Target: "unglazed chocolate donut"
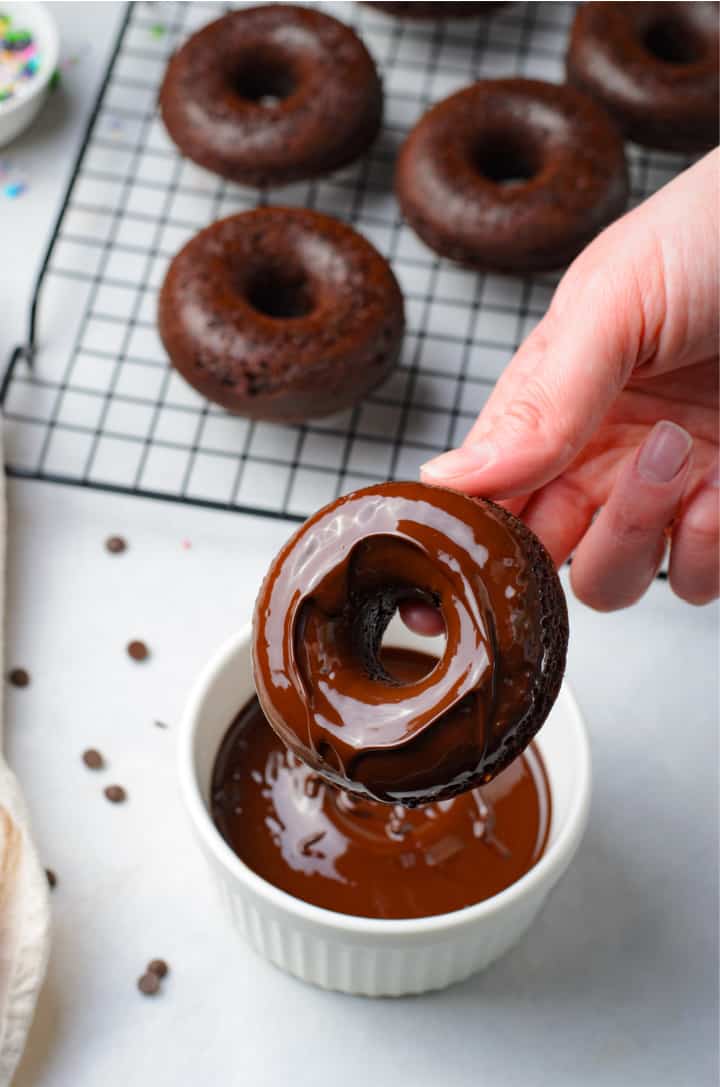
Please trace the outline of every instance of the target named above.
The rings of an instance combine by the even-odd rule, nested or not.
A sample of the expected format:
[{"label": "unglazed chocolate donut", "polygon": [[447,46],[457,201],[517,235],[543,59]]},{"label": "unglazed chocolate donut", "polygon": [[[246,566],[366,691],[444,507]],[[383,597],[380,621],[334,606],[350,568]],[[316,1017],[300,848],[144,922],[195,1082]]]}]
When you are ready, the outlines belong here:
[{"label": "unglazed chocolate donut", "polygon": [[458,3],[448,2],[444,3],[422,2],[385,2],[385,0],[374,0],[366,5],[371,6],[398,17],[418,19],[428,19],[457,18],[488,15],[497,9],[508,5],[503,2],[476,2]]},{"label": "unglazed chocolate donut", "polygon": [[[302,526],[273,561],[257,599],[254,620],[253,659],[256,690],[265,715],[286,746],[328,780],[353,793],[408,806],[448,798],[492,779],[524,749],[546,718],[558,692],[565,665],[568,629],[565,599],[552,562],[537,538],[517,519],[493,503],[418,483],[384,483],[351,493],[319,511]],[[399,602],[420,599],[440,608],[448,636],[444,655],[427,675],[417,682],[402,682],[387,672],[379,659],[382,636]]]},{"label": "unglazed chocolate donut", "polygon": [[625,3],[590,3],[580,4],[574,20],[566,63],[568,79],[604,104],[626,136],[640,145],[668,150],[701,151],[718,143],[719,106],[718,51],[720,45],[719,4],[707,2]]},{"label": "unglazed chocolate donut", "polygon": [[160,293],[158,319],[159,334],[175,368],[200,393],[230,411],[257,419],[296,421],[337,411],[357,401],[389,374],[399,354],[404,327],[403,297],[389,264],[370,243],[350,227],[318,212],[295,208],[259,208],[221,220],[201,231],[173,258]]},{"label": "unglazed chocolate donut", "polygon": [[628,178],[622,139],[605,111],[577,89],[531,80],[513,78],[479,82],[462,90],[431,108],[411,131],[400,152],[396,174],[396,191],[405,217],[425,243],[441,255],[483,270],[522,274],[558,268],[568,263],[598,232],[624,210],[628,193]]},{"label": "unglazed chocolate donut", "polygon": [[165,126],[182,153],[202,166],[229,179],[251,185],[281,184],[325,174],[349,163],[364,153],[379,131],[382,113],[382,87],[372,57],[352,29],[323,12],[291,5],[273,4],[231,12],[193,35],[171,59],[160,91],[160,106]]}]

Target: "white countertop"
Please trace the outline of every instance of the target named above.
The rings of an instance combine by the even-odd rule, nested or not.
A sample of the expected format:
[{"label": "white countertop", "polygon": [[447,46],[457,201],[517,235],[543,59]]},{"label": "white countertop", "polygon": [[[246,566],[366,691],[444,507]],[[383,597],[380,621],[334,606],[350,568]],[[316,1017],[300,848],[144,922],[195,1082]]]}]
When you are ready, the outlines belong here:
[{"label": "white countertop", "polygon": [[[175,729],[191,679],[217,645],[248,618],[256,587],[269,559],[291,529],[290,524],[31,482],[10,483],[8,667],[23,666],[32,673],[31,687],[7,693],[7,754],[25,787],[43,863],[55,870],[53,949],[48,979],[17,1087],[194,1087],[200,1083],[242,1085],[493,1084],[514,1087],[635,1084],[702,1087],[715,1083],[717,1063],[717,607],[694,610],[674,600],[666,584],[655,584],[642,604],[625,613],[600,617],[570,600],[572,632],[569,676],[592,731],[595,790],[589,831],[574,864],[522,945],[485,973],[445,992],[419,998],[373,1001],[320,992],[284,976],[237,942],[213,894],[180,804],[175,774]],[[30,184],[20,200],[0,199],[0,238],[13,263],[0,265],[0,358],[22,337],[31,285],[118,17],[117,5],[56,3],[66,56],[89,46],[31,132],[2,154]],[[159,998],[145,999],[135,989],[135,980],[152,957],[165,957],[173,970]],[[111,766],[102,777],[85,769],[79,757],[88,745],[100,748]],[[134,637],[146,640],[154,655],[141,667],[128,660],[123,646]],[[128,788],[128,804],[108,805],[100,791],[111,780]],[[108,556],[102,541],[115,532],[129,539],[126,555]]]}]

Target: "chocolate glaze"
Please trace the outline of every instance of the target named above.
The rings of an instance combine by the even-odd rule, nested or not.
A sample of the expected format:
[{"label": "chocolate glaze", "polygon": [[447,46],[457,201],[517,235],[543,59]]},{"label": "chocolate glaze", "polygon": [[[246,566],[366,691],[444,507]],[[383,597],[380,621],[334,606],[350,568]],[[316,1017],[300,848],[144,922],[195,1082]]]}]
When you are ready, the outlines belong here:
[{"label": "chocolate glaze", "polygon": [[628,138],[644,146],[679,151],[699,151],[715,146],[718,140],[719,106],[719,79],[718,50],[720,45],[719,4],[710,2],[616,3],[587,3],[577,6],[566,63],[568,80],[602,103]]},{"label": "chocolate glaze", "polygon": [[477,82],[433,106],[415,125],[401,148],[396,168],[396,191],[403,213],[414,230],[434,251],[463,263],[486,270],[521,274],[558,268],[568,263],[603,228],[624,210],[629,190],[623,141],[606,112],[587,96],[573,88],[529,79],[510,78]]},{"label": "chocolate glaze", "polygon": [[382,87],[372,58],[353,30],[324,12],[293,5],[271,4],[231,12],[193,35],[171,59],[160,91],[160,107],[167,130],[182,152],[200,165],[234,181],[255,185],[281,184],[321,175],[344,166],[365,152],[378,133],[382,114]]},{"label": "chocolate glaze", "polygon": [[[525,874],[542,855],[547,841],[551,811],[549,786],[540,756],[533,745],[490,784],[458,797],[413,810],[355,797],[330,786],[285,747],[268,726],[256,698],[244,708],[230,728],[220,748],[212,778],[212,814],[218,828],[238,856],[259,875],[296,898],[339,912],[377,918],[423,917],[457,910],[495,895]],[[383,653],[384,667],[407,683],[426,675],[436,662],[423,654],[389,649]]]},{"label": "chocolate glaze", "polygon": [[296,421],[337,411],[357,401],[389,374],[399,354],[404,326],[403,297],[389,264],[363,236],[334,218],[307,209],[267,207],[244,212],[219,221],[199,232],[172,260],[160,294],[158,316],[159,334],[175,368],[202,394],[231,411],[257,419]]},{"label": "chocolate glaze", "polygon": [[[269,722],[287,746],[328,780],[352,792],[410,806],[452,796],[492,779],[522,751],[545,719],[558,692],[564,668],[567,640],[567,615],[563,592],[548,554],[522,522],[494,504],[440,488],[410,482],[381,484],[352,493],[324,508],[306,522],[274,559],[257,599],[254,622],[253,657],[256,692]],[[447,640],[445,653],[428,675],[408,683],[389,672],[378,655],[383,634],[399,602],[413,599],[435,604],[444,616]]]}]

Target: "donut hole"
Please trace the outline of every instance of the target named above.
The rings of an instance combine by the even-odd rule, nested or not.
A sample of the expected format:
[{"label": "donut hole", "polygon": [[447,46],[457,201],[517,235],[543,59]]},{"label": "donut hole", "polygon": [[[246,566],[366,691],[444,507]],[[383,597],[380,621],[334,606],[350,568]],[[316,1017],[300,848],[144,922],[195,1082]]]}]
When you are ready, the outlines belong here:
[{"label": "donut hole", "polygon": [[473,167],[486,179],[500,186],[522,185],[534,178],[540,171],[542,163],[540,154],[532,139],[520,133],[504,132],[496,132],[484,136],[472,149],[471,160]]},{"label": "donut hole", "polygon": [[297,82],[291,66],[285,58],[267,53],[262,53],[256,56],[246,58],[231,75],[230,80],[236,94],[244,100],[261,106],[268,107],[275,105],[291,96],[297,88]]},{"label": "donut hole", "polygon": [[[445,624],[441,609],[424,598],[420,600],[408,600],[397,606],[391,619],[382,636],[378,658],[384,670],[392,679],[401,684],[408,682],[403,670],[403,657],[398,655],[397,646],[407,641],[408,620],[410,620],[413,632],[418,634],[416,649],[421,651],[426,660],[427,666],[424,673],[414,675],[411,682],[416,682],[430,673],[444,655],[447,642]],[[424,658],[417,656],[413,671],[417,671],[417,663]],[[441,632],[436,632],[439,626],[443,626]]]},{"label": "donut hole", "polygon": [[644,48],[656,59],[668,64],[683,65],[694,63],[703,57],[704,51],[701,41],[695,31],[681,19],[668,16],[651,23],[645,32],[643,39]]},{"label": "donut hole", "polygon": [[311,284],[302,270],[296,269],[265,268],[258,271],[251,277],[245,288],[245,296],[250,305],[259,313],[275,319],[289,319],[303,317],[311,313],[315,306]]}]

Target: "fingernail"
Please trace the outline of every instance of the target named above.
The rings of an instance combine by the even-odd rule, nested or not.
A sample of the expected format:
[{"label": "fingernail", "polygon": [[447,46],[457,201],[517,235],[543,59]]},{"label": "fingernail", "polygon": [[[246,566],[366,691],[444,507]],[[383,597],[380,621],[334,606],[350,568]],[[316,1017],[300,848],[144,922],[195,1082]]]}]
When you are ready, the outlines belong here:
[{"label": "fingernail", "polygon": [[692,438],[683,428],[674,423],[665,420],[657,423],[640,448],[637,463],[638,472],[648,482],[656,484],[668,483],[675,478],[687,462],[692,445]]},{"label": "fingernail", "polygon": [[493,458],[492,451],[487,444],[466,446],[446,452],[422,465],[420,470],[422,475],[436,481],[444,481],[470,473],[486,467]]}]

